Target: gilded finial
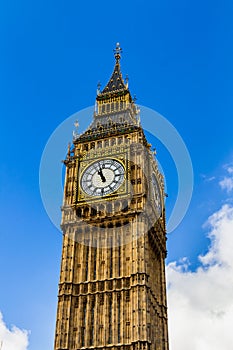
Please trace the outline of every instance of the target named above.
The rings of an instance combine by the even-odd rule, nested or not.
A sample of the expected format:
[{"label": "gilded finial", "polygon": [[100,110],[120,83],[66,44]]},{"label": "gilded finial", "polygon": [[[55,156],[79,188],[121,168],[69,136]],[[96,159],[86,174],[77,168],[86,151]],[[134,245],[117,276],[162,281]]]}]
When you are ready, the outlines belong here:
[{"label": "gilded finial", "polygon": [[120,44],[118,41],[116,44],[116,48],[114,50],[114,54],[116,61],[119,61],[121,57],[122,50],[120,46]]}]

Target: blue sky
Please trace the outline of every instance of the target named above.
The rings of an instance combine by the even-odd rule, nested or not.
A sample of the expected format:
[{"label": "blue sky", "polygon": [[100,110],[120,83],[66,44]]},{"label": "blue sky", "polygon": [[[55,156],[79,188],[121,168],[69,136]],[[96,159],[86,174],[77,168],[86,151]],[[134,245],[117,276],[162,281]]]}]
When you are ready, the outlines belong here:
[{"label": "blue sky", "polygon": [[[14,323],[21,329],[30,330],[29,350],[52,349],[56,308],[62,236],[49,220],[41,201],[39,187],[39,164],[44,147],[53,130],[66,118],[78,111],[94,104],[97,84],[100,79],[103,87],[112,72],[114,61],[112,50],[118,40],[123,49],[121,65],[124,77],[128,73],[131,93],[137,95],[137,103],[154,109],[168,119],[179,132],[186,144],[191,156],[194,172],[194,193],[188,213],[178,228],[168,237],[168,263],[187,256],[191,263],[190,271],[195,271],[198,265],[198,255],[207,253],[209,242],[202,226],[210,215],[220,209],[221,205],[230,200],[229,191],[223,192],[219,183],[226,175],[225,165],[232,163],[233,147],[232,143],[233,77],[233,5],[231,1],[151,1],[125,1],[112,2],[42,1],[11,0],[0,3],[0,39],[1,49],[0,64],[1,162],[0,167],[2,224],[0,234],[0,259],[1,273],[0,308],[8,328]],[[165,172],[169,197],[167,201],[168,213],[174,203],[177,185],[176,171],[164,148],[158,141],[157,146],[159,160]]]}]

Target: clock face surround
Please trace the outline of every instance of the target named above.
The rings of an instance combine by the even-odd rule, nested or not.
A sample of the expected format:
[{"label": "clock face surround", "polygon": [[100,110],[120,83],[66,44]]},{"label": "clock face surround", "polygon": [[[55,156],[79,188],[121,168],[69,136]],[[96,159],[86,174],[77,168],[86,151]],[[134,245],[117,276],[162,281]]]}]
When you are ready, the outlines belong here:
[{"label": "clock face surround", "polygon": [[82,189],[86,194],[90,196],[101,197],[108,195],[116,191],[120,187],[124,180],[125,175],[125,171],[124,167],[121,162],[115,159],[109,159],[102,159],[94,162],[85,169],[81,177],[81,185]]},{"label": "clock face surround", "polygon": [[155,174],[153,172],[152,177],[153,194],[155,204],[156,206],[156,208],[161,215],[162,207],[161,194],[158,182]]}]

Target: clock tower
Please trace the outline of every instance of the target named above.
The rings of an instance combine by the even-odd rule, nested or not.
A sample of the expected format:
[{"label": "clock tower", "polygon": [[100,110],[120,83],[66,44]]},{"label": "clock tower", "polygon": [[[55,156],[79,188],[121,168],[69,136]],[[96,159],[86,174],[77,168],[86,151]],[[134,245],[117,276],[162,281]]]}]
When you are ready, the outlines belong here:
[{"label": "clock tower", "polygon": [[54,350],[102,349],[123,350],[168,350],[167,310],[165,272],[166,243],[163,177],[159,171],[155,155],[150,149],[151,145],[147,141],[140,123],[139,110],[131,96],[128,86],[128,81],[123,80],[120,67],[121,49],[118,43],[115,50],[115,66],[109,81],[102,91],[98,87],[93,121],[85,132],[74,137],[72,147],[69,147],[65,161],[66,171],[61,227],[63,232],[63,241]]}]

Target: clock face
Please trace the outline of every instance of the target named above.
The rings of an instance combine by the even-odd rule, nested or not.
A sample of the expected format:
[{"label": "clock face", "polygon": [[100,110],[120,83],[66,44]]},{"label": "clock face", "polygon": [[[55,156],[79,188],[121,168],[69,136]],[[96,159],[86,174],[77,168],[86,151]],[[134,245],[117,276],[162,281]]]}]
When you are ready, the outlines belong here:
[{"label": "clock face", "polygon": [[112,193],[117,190],[124,181],[124,177],[125,171],[123,165],[118,161],[114,159],[102,159],[91,164],[85,169],[81,178],[81,187],[85,193],[91,196],[104,196]]},{"label": "clock face", "polygon": [[152,177],[153,194],[155,204],[157,209],[160,214],[161,214],[162,206],[161,194],[157,179],[156,178],[155,174],[153,172]]}]

